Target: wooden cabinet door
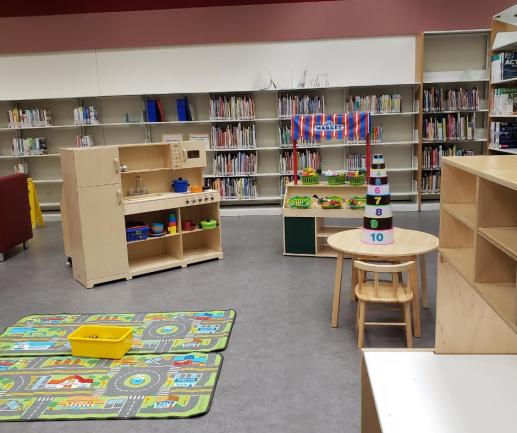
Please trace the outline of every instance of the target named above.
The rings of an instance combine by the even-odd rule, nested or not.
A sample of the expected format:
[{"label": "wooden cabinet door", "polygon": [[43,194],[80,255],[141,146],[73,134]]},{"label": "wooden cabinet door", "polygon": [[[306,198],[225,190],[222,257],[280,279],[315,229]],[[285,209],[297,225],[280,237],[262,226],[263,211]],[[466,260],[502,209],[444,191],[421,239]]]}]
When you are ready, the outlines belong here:
[{"label": "wooden cabinet door", "polygon": [[88,281],[114,276],[119,276],[128,272],[128,259],[125,229],[125,224],[121,194],[121,184],[116,185],[108,185],[83,188],[78,188],[78,195],[79,213],[81,217],[81,231],[86,277]]},{"label": "wooden cabinet door", "polygon": [[121,183],[119,152],[117,147],[113,146],[107,147],[91,148],[79,149],[74,152],[74,157],[77,187],[86,187]]},{"label": "wooden cabinet door", "polygon": [[206,166],[206,143],[199,141],[188,141],[180,143],[182,154],[182,160],[181,167],[185,169],[186,168],[197,168]]}]

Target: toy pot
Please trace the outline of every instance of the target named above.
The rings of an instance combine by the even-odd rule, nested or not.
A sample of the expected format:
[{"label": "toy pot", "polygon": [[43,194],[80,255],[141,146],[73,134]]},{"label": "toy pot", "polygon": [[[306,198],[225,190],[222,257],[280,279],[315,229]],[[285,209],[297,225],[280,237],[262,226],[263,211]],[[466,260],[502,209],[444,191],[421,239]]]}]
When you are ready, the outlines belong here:
[{"label": "toy pot", "polygon": [[152,223],[151,226],[151,230],[153,234],[159,234],[163,232],[164,228],[164,224],[162,223]]},{"label": "toy pot", "polygon": [[190,220],[184,220],[186,221],[182,221],[181,226],[182,224],[182,230],[185,231],[190,231],[194,229],[195,228],[195,224]]},{"label": "toy pot", "polygon": [[175,193],[186,193],[188,190],[188,180],[185,180],[180,177],[179,179],[175,180],[173,180],[172,185],[171,185]]}]

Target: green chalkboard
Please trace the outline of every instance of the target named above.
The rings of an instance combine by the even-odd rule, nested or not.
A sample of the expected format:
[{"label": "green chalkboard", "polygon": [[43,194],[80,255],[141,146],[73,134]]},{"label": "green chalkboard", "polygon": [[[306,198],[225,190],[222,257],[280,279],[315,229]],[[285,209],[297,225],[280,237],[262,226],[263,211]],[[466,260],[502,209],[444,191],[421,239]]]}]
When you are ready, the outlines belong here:
[{"label": "green chalkboard", "polygon": [[285,252],[292,254],[316,254],[315,237],[315,218],[303,217],[285,217],[284,220],[285,246]]}]

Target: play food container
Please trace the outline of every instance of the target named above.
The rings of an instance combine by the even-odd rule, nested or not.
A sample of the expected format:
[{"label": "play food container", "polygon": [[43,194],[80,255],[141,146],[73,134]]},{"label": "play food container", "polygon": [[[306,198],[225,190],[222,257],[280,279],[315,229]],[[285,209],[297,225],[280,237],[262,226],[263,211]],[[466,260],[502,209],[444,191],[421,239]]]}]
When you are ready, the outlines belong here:
[{"label": "play food container", "polygon": [[347,179],[350,185],[353,186],[360,186],[365,184],[365,180],[366,176],[363,174],[361,175],[347,175]]},{"label": "play food container", "polygon": [[303,209],[308,209],[312,207],[312,200],[310,197],[306,196],[294,196],[290,198],[289,197],[287,204],[290,208]]},{"label": "play food container", "polygon": [[199,193],[203,192],[203,187],[201,186],[197,186],[198,185],[194,186],[191,186],[191,193]]},{"label": "play food container", "polygon": [[301,176],[302,184],[307,185],[319,184],[319,176],[317,175],[315,176]]},{"label": "play food container", "polygon": [[186,193],[188,190],[188,180],[185,180],[180,177],[179,179],[173,180],[172,185],[171,185],[175,193]]},{"label": "play food container", "polygon": [[126,227],[126,238],[128,242],[147,239],[149,231],[149,226],[145,225],[140,226]]},{"label": "play food container", "polygon": [[211,220],[204,220],[200,222],[202,229],[215,229],[217,226],[217,221],[213,219],[209,219]]},{"label": "play food container", "polygon": [[132,345],[132,327],[89,325],[84,325],[79,327],[68,336],[73,356],[82,357],[120,359],[129,351]]},{"label": "play food container", "polygon": [[329,186],[330,185],[341,185],[346,183],[346,176],[343,174],[339,174],[341,175],[336,175],[328,176],[327,178]]}]

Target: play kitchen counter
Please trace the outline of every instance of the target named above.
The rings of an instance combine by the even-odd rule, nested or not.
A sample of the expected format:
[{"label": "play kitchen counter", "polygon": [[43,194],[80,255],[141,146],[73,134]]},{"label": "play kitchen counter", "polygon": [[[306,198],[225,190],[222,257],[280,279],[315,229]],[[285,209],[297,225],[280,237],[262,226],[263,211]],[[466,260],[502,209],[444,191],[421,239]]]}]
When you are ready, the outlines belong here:
[{"label": "play kitchen counter", "polygon": [[[286,190],[282,208],[283,220],[284,255],[297,255],[331,257],[336,257],[336,252],[327,245],[327,238],[333,234],[351,227],[339,225],[326,225],[326,218],[349,219],[362,218],[363,210],[360,206],[360,202],[350,203],[350,200],[356,197],[364,197],[366,193],[366,185],[354,186],[349,184],[333,185],[323,182],[309,185],[305,185],[300,182],[297,186],[292,182],[286,185]],[[324,208],[314,196],[322,198],[335,197],[341,199],[341,208]],[[291,207],[293,203],[292,198],[298,198],[299,207]],[[357,227],[362,223],[358,220]]]},{"label": "play kitchen counter", "polygon": [[[89,289],[97,284],[118,279],[130,279],[134,276],[170,268],[185,267],[189,264],[222,257],[219,207],[220,195],[215,189],[197,192],[202,184],[202,169],[206,165],[205,142],[182,142],[178,144],[159,143],[61,149],[61,163],[63,174],[63,227],[65,243],[65,254],[71,259],[74,277]],[[185,193],[171,192],[178,181],[184,187],[187,181],[191,188]],[[143,227],[136,237],[126,234],[126,228]],[[167,220],[174,230],[166,231]]]}]

